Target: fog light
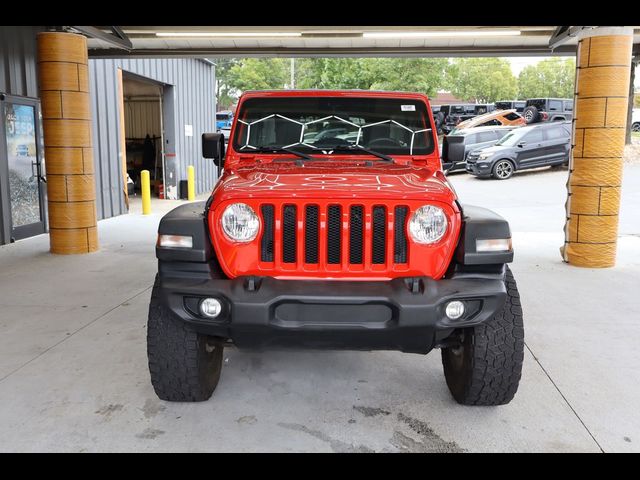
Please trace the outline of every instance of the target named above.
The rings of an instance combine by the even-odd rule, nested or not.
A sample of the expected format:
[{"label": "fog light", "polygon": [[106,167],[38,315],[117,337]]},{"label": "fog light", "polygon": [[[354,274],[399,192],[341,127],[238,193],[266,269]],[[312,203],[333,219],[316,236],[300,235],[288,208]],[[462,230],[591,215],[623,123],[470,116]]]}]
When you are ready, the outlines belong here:
[{"label": "fog light", "polygon": [[463,316],[465,311],[465,307],[463,301],[452,301],[447,304],[445,309],[445,313],[448,318],[452,320],[456,320]]},{"label": "fog light", "polygon": [[199,308],[202,315],[210,318],[214,318],[218,316],[221,312],[222,308],[220,301],[214,298],[206,298],[200,302]]}]

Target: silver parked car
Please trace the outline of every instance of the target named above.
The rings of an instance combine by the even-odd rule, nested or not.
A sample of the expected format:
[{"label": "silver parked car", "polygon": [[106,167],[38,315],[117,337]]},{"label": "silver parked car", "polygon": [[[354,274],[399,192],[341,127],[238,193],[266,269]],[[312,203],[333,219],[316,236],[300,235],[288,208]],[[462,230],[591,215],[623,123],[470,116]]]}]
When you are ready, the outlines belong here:
[{"label": "silver parked car", "polygon": [[488,127],[478,127],[460,130],[452,134],[445,136],[443,140],[441,155],[443,166],[451,171],[465,170],[467,157],[471,151],[494,145],[500,139],[513,130],[520,127],[514,126],[490,126]]}]

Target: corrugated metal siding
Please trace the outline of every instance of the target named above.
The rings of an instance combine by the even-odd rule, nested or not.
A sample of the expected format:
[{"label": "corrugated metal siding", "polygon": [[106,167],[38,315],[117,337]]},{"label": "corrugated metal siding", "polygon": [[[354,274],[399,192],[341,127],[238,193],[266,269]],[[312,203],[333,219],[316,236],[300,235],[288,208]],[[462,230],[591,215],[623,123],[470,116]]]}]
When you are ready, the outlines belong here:
[{"label": "corrugated metal siding", "polygon": [[118,105],[117,65],[114,60],[109,59],[96,63],[90,61],[90,83],[92,106],[94,159],[97,196],[96,205],[99,219],[107,218],[127,213],[124,201],[121,163],[120,138]]},{"label": "corrugated metal siding", "polygon": [[[180,179],[186,179],[186,167],[194,164],[196,171],[196,192],[200,194],[211,190],[216,180],[216,169],[211,161],[202,158],[200,141],[202,133],[215,131],[215,67],[197,59],[89,59],[89,67],[94,125],[94,145],[98,199],[97,206],[99,219],[127,213],[122,192],[121,160],[119,124],[117,105],[118,96],[117,75],[118,68],[174,87],[175,103],[175,116],[173,120],[176,140],[175,151],[179,164]],[[193,125],[193,137],[185,137],[185,124]]]},{"label": "corrugated metal siding", "polygon": [[0,92],[19,96],[38,97],[37,70],[37,33],[44,30],[43,27],[15,26],[1,26],[0,31]]},{"label": "corrugated metal siding", "polygon": [[125,125],[127,138],[144,138],[148,133],[151,137],[155,136],[161,136],[160,107],[160,102],[151,100],[137,101],[124,101],[125,116]]}]

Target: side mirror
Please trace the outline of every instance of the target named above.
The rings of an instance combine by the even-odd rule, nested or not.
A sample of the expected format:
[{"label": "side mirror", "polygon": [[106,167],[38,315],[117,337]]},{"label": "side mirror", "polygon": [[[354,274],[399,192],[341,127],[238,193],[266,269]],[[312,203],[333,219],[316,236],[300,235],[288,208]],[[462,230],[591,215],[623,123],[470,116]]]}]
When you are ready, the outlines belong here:
[{"label": "side mirror", "polygon": [[202,133],[202,154],[204,158],[213,159],[214,164],[219,167],[223,167],[224,161],[225,150],[224,135],[221,133]]},{"label": "side mirror", "polygon": [[519,142],[517,145],[519,148],[524,148],[522,147],[526,146],[526,142],[524,141]]}]

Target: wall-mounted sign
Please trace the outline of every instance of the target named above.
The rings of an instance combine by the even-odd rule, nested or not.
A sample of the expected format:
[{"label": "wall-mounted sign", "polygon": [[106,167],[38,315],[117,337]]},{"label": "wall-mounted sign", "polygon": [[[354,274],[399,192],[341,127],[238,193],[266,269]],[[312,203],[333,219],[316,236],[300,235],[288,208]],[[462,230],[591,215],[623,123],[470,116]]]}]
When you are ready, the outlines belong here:
[{"label": "wall-mounted sign", "polygon": [[185,136],[188,137],[192,137],[193,135],[193,126],[191,125],[185,124]]}]

